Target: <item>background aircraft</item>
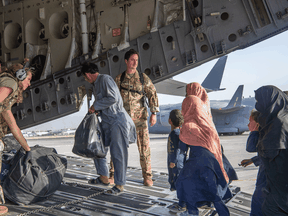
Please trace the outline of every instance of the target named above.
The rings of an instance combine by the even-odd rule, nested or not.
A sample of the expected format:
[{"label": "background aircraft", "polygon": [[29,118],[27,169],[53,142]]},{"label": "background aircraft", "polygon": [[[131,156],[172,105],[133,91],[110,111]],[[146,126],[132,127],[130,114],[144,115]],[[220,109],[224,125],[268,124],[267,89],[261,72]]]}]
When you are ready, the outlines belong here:
[{"label": "background aircraft", "polygon": [[[229,103],[226,107],[219,107],[224,103],[228,103],[224,101],[210,101],[212,117],[213,117],[213,121],[217,130],[218,134],[230,134],[228,135],[237,134],[241,134],[246,131],[249,131],[248,126],[250,113],[253,108],[252,106],[246,106],[242,104],[243,85],[240,85],[237,89]],[[157,123],[152,127],[149,126],[149,132],[157,134],[165,134],[170,133],[171,127],[168,121],[171,110],[176,109],[181,109],[182,103],[167,105],[160,106],[160,111],[157,115]]]},{"label": "background aircraft", "polygon": [[76,73],[80,68],[80,62],[88,61],[96,63],[101,73],[110,75],[114,78],[125,70],[124,57],[125,52],[132,48],[140,52],[139,70],[147,74],[155,84],[214,59],[221,57],[233,51],[243,49],[287,30],[288,26],[288,21],[285,10],[288,6],[288,0],[269,0],[249,1],[195,0],[189,1],[177,0],[172,2],[168,0],[124,0],[87,0],[80,1],[68,0],[64,1],[20,0],[14,1],[4,0],[0,2],[1,39],[0,54],[1,64],[7,67],[13,63],[22,62],[25,57],[30,58],[32,66],[36,68],[36,75],[33,79],[31,87],[24,92],[24,103],[13,106],[12,111],[18,124],[21,129],[27,128],[77,112],[81,107],[85,95],[90,92],[91,85],[85,81],[83,77],[77,77]]},{"label": "background aircraft", "polygon": [[[244,132],[249,130],[247,125],[249,121],[250,111],[253,109],[252,106],[244,106],[240,103],[242,103],[243,90],[244,86],[240,85],[229,102],[227,106],[224,107],[221,101],[211,101],[211,111],[213,118],[214,123],[219,134],[241,134]],[[201,85],[205,88],[208,93],[213,91],[226,90],[220,87],[226,63],[228,56],[223,56],[218,60],[205,79]],[[170,133],[171,129],[168,122],[170,111],[174,109],[181,109],[182,103],[176,103],[178,104],[164,105],[160,106],[160,111],[157,115],[157,123],[152,127],[149,126],[149,133]],[[186,83],[185,83],[171,79],[168,79],[155,85],[157,89],[157,93],[162,93],[171,95],[182,96],[186,96]]]}]

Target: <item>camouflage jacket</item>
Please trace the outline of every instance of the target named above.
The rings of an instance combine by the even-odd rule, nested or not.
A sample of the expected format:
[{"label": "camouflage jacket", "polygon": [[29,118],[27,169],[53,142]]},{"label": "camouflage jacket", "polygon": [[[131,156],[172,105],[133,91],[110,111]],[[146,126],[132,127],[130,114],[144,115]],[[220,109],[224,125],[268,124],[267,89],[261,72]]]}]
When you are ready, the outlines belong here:
[{"label": "camouflage jacket", "polygon": [[[19,87],[17,90],[13,92],[1,103],[0,104],[0,139],[4,137],[7,134],[8,126],[6,122],[2,116],[1,113],[4,111],[11,110],[11,108],[17,101],[18,103],[19,97],[18,99],[19,91]],[[7,76],[15,80],[17,83],[18,85],[18,82],[13,76],[8,73],[1,73],[0,76],[0,80],[2,76]]]},{"label": "camouflage jacket", "polygon": [[[123,89],[121,90],[121,94],[123,101],[124,107],[127,112],[131,117],[133,121],[137,119],[147,119],[148,115],[148,112],[146,107],[144,106],[142,98],[143,97],[142,93],[141,95],[136,92],[131,92]],[[159,107],[158,98],[157,94],[156,89],[149,77],[145,74],[143,72],[144,84],[143,82],[144,90],[148,98],[149,106],[151,112],[159,112]],[[138,71],[136,71],[134,75],[131,77],[125,73],[125,76],[123,81],[121,85],[124,88],[134,90],[140,92],[142,92],[142,85]],[[115,79],[115,81],[119,89],[120,89],[121,78],[121,74],[119,74]]]}]

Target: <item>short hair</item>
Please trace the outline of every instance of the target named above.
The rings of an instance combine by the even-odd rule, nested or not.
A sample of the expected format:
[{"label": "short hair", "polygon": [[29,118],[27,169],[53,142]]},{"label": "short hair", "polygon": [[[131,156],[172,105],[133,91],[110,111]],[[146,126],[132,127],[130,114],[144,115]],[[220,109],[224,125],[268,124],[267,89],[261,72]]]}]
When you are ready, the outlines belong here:
[{"label": "short hair", "polygon": [[252,110],[250,115],[253,120],[257,123],[258,123],[258,118],[260,114],[260,112],[254,109]]},{"label": "short hair", "polygon": [[179,109],[175,109],[171,111],[169,116],[169,120],[170,118],[172,123],[175,127],[178,127],[182,125],[184,121],[184,120],[183,116],[180,110]]},{"label": "short hair", "polygon": [[137,54],[139,59],[139,54],[136,50],[132,49],[131,49],[125,53],[124,59],[128,61],[131,56],[135,54]]},{"label": "short hair", "polygon": [[84,62],[81,66],[82,66],[81,71],[78,71],[77,75],[80,76],[83,74],[89,73],[94,74],[98,72],[99,72],[98,67],[96,64],[88,62]]}]

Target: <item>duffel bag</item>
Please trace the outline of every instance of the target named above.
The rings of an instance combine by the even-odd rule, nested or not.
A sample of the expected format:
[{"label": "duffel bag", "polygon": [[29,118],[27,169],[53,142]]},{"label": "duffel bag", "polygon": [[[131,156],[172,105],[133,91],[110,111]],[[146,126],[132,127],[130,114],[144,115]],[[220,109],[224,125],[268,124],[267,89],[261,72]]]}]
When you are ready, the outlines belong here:
[{"label": "duffel bag", "polygon": [[11,201],[17,204],[21,205],[25,204],[25,205],[37,202],[45,199],[54,193],[60,186],[66,170],[67,166],[67,159],[59,156],[54,148],[50,148],[38,146],[33,146],[35,147],[31,147],[31,151],[27,152],[22,148],[18,151],[13,159],[10,164],[10,171],[3,184],[3,189],[5,197]]}]

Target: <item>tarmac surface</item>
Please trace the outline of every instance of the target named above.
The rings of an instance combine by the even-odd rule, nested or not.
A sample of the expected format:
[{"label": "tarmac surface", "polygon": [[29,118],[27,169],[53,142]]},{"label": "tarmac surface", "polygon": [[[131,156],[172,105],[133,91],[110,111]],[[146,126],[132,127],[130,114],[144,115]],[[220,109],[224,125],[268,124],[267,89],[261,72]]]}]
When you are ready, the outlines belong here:
[{"label": "tarmac surface", "polygon": [[[246,152],[246,141],[248,137],[249,133],[245,133],[241,135],[227,136],[220,136],[220,141],[224,148],[224,152],[226,156],[236,171],[238,176],[239,180],[231,182],[231,185],[235,186],[240,187],[242,192],[253,194],[255,186],[258,169],[253,164],[245,168],[238,165],[243,159],[248,159],[256,155],[256,153],[250,153]],[[168,173],[167,166],[167,140],[168,134],[150,134],[151,156],[152,170],[156,172],[163,173]],[[56,149],[58,153],[68,156],[80,157],[71,152],[74,144],[74,136],[69,136],[47,137],[31,137],[27,138],[29,146],[39,145],[47,147],[52,147]],[[136,143],[129,145],[129,152],[128,167],[132,167],[134,168],[141,169],[139,159],[139,155]],[[110,159],[110,155],[108,151],[108,162]]]}]

